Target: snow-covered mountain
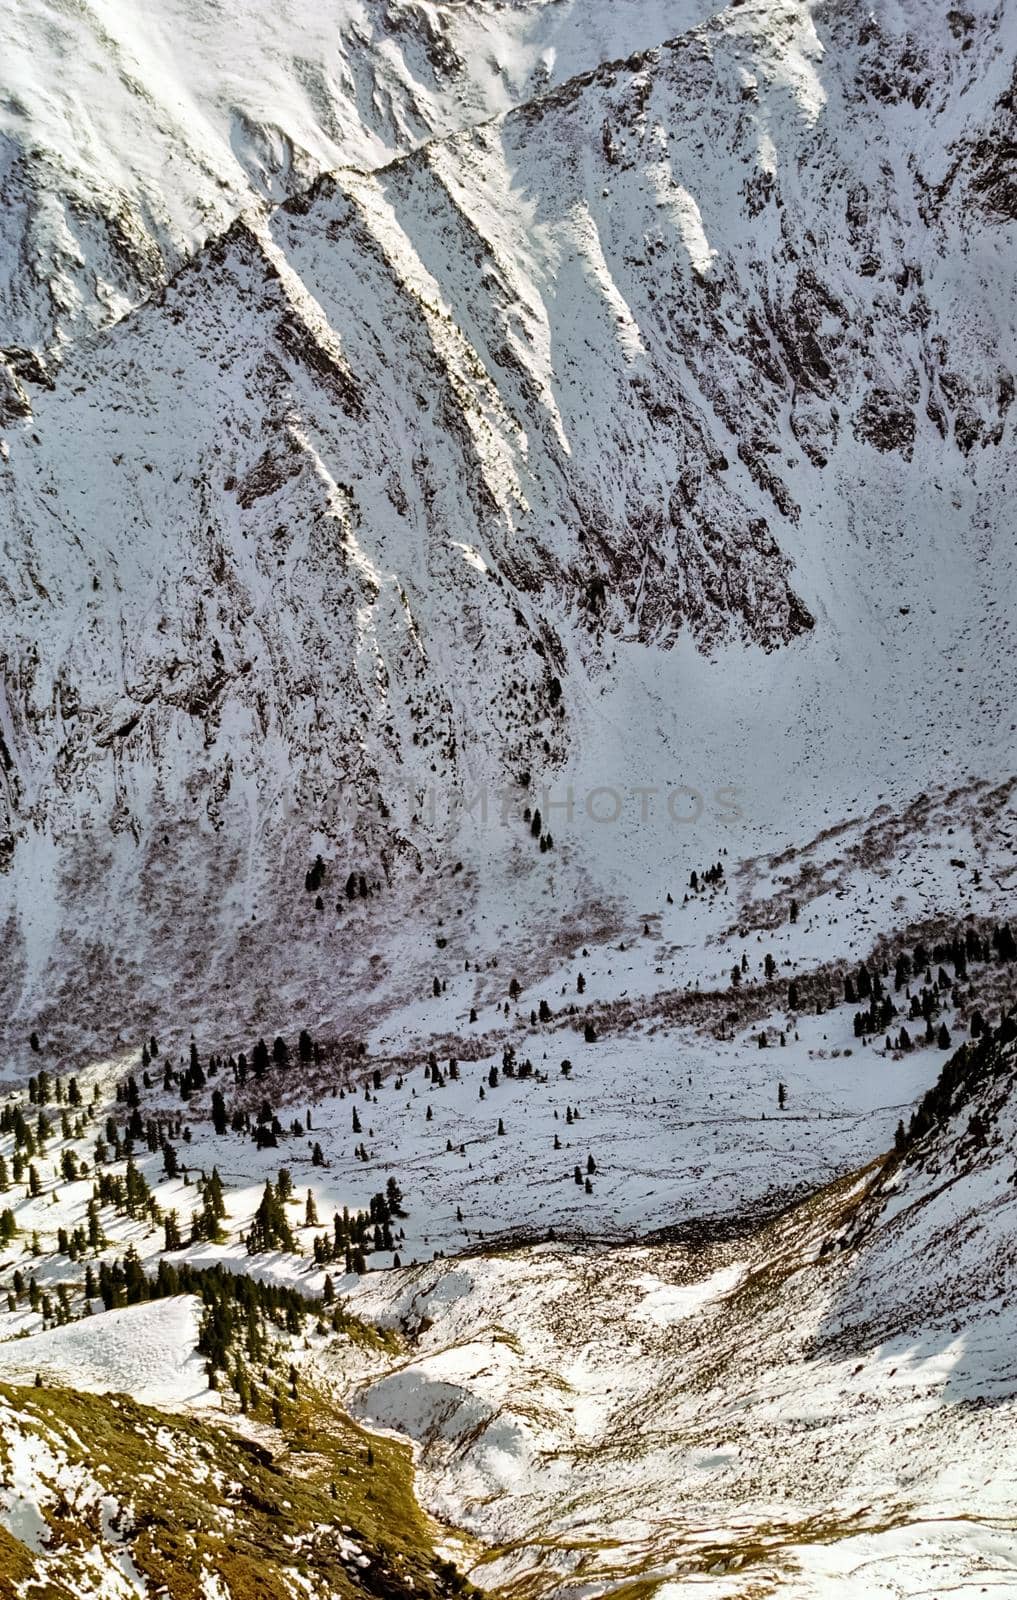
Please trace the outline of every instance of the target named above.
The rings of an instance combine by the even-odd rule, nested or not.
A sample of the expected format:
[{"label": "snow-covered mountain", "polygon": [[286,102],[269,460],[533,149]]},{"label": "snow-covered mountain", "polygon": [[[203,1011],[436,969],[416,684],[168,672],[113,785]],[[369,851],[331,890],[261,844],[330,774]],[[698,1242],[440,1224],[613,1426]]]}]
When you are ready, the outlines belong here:
[{"label": "snow-covered mountain", "polygon": [[463,1597],[600,1594],[823,1599],[1015,1590],[1012,1328],[1017,726],[1014,709],[1017,6],[845,0],[338,0],[332,5],[19,1],[0,62],[0,1584],[85,1596]]},{"label": "snow-covered mountain", "polygon": [[[344,900],[351,871],[375,889],[374,938],[406,916],[470,912],[486,948],[473,882],[509,895],[520,874],[558,903],[641,893],[661,865],[717,843],[782,845],[850,812],[971,771],[1001,777],[1012,764],[1010,618],[1014,560],[1004,509],[1013,474],[1013,321],[1006,142],[1013,68],[1005,17],[986,8],[960,21],[918,4],[880,16],[758,0],[370,172],[341,171],[227,229],[144,305],[72,348],[48,388],[27,352],[8,365],[1,485],[7,559],[3,604],[4,872],[9,940],[3,1013],[21,1036],[40,1024],[58,1046],[156,1021],[169,987],[191,1024],[213,971],[231,993],[231,1020],[257,1013],[266,989],[327,1010],[335,960],[354,961],[362,935]],[[711,795],[696,837],[668,825],[608,835],[583,810],[596,787],[664,781]],[[507,826],[436,826],[431,813],[528,780]],[[556,795],[556,849],[539,852],[524,815]],[[326,876],[318,914],[303,879],[320,852]],[[96,1025],[83,1021],[79,973],[88,964]],[[570,831],[563,801],[571,784],[585,828]],[[447,21],[479,27],[488,10],[463,7]],[[505,16],[537,27],[543,9],[521,6]]]},{"label": "snow-covered mountain", "polygon": [[709,0],[619,0],[592,10],[574,0],[342,0],[245,3],[241,10],[189,0],[159,0],[143,10],[117,0],[62,7],[17,0],[6,28],[0,122],[0,326],[6,343],[44,347],[55,360],[83,330],[115,320],[174,272],[200,242],[223,229],[237,214],[301,192],[320,172],[343,165],[370,170],[428,140],[485,119],[603,61],[658,43],[710,14]]}]

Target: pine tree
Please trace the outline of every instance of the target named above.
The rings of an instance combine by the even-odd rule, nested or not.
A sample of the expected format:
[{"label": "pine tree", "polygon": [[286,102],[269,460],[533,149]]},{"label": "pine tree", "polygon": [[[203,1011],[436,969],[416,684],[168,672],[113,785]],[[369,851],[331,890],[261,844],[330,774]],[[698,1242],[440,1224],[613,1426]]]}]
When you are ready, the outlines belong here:
[{"label": "pine tree", "polygon": [[217,1167],[213,1167],[212,1174],[205,1187],[204,1195],[206,1204],[211,1214],[218,1222],[226,1218],[226,1210],[223,1186]]},{"label": "pine tree", "polygon": [[227,1131],[228,1119],[223,1093],[217,1089],[212,1093],[211,1106],[213,1125],[217,1136],[224,1136]]},{"label": "pine tree", "polygon": [[271,1184],[267,1180],[262,1198],[248,1234],[248,1251],[252,1254],[277,1248],[293,1251],[295,1245],[282,1202]]}]

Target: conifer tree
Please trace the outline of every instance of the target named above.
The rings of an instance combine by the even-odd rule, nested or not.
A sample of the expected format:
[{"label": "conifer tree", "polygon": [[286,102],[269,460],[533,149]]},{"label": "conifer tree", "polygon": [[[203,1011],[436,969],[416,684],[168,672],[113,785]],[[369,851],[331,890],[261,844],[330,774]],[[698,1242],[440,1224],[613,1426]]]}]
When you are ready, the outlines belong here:
[{"label": "conifer tree", "polygon": [[228,1119],[223,1093],[218,1088],[212,1093],[211,1107],[214,1130],[219,1137],[225,1135],[228,1125]]},{"label": "conifer tree", "polygon": [[262,1198],[249,1231],[247,1245],[249,1254],[279,1248],[292,1251],[296,1247],[285,1213],[283,1204],[271,1183],[267,1180]]}]

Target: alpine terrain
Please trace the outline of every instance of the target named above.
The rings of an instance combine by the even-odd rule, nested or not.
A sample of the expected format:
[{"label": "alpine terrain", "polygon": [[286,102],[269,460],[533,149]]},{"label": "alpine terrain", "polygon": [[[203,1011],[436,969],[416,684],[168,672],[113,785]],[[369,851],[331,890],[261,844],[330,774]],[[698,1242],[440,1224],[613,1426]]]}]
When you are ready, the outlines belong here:
[{"label": "alpine terrain", "polygon": [[198,1600],[498,1600],[1017,1597],[1017,284],[1017,0],[384,0],[12,0],[0,42],[0,1595]]}]

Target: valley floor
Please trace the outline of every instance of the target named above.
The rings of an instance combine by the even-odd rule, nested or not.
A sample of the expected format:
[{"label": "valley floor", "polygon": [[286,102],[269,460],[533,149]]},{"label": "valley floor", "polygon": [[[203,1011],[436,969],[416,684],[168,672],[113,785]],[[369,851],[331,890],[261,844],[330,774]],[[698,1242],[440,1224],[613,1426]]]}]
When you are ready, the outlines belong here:
[{"label": "valley floor", "polygon": [[[0,1524],[26,1571],[67,1583],[66,1546],[53,1536],[53,1504],[125,1505],[141,1488],[91,1472],[87,1495],[70,1440],[26,1407],[29,1395],[115,1396],[161,1410],[198,1450],[189,1417],[253,1447],[281,1492],[300,1462],[306,1405],[325,1407],[363,1466],[372,1439],[412,1441],[420,1503],[447,1530],[423,1562],[437,1585],[456,1584],[449,1554],[477,1586],[510,1596],[646,1595],[690,1586],[719,1598],[1017,1594],[1015,1191],[1008,1044],[985,1070],[996,1098],[974,1099],[980,1079],[928,1119],[929,1090],[985,1045],[1013,1000],[1016,948],[1004,918],[1013,866],[1005,788],[956,808],[948,836],[934,807],[925,830],[867,819],[786,856],[698,874],[623,926],[577,932],[574,945],[494,963],[442,935],[419,999],[390,1004],[364,1038],[274,1044],[214,1049],[153,1041],[67,1078],[41,1069],[1,1110],[0,1384],[11,1397],[0,1414]],[[269,1542],[280,1595],[326,1595],[328,1527],[352,1528],[347,1485],[334,1480],[329,1516]],[[128,1578],[102,1593],[155,1593],[137,1561],[138,1524],[122,1509],[95,1534]],[[238,1600],[245,1590],[207,1580],[194,1600]]]}]

